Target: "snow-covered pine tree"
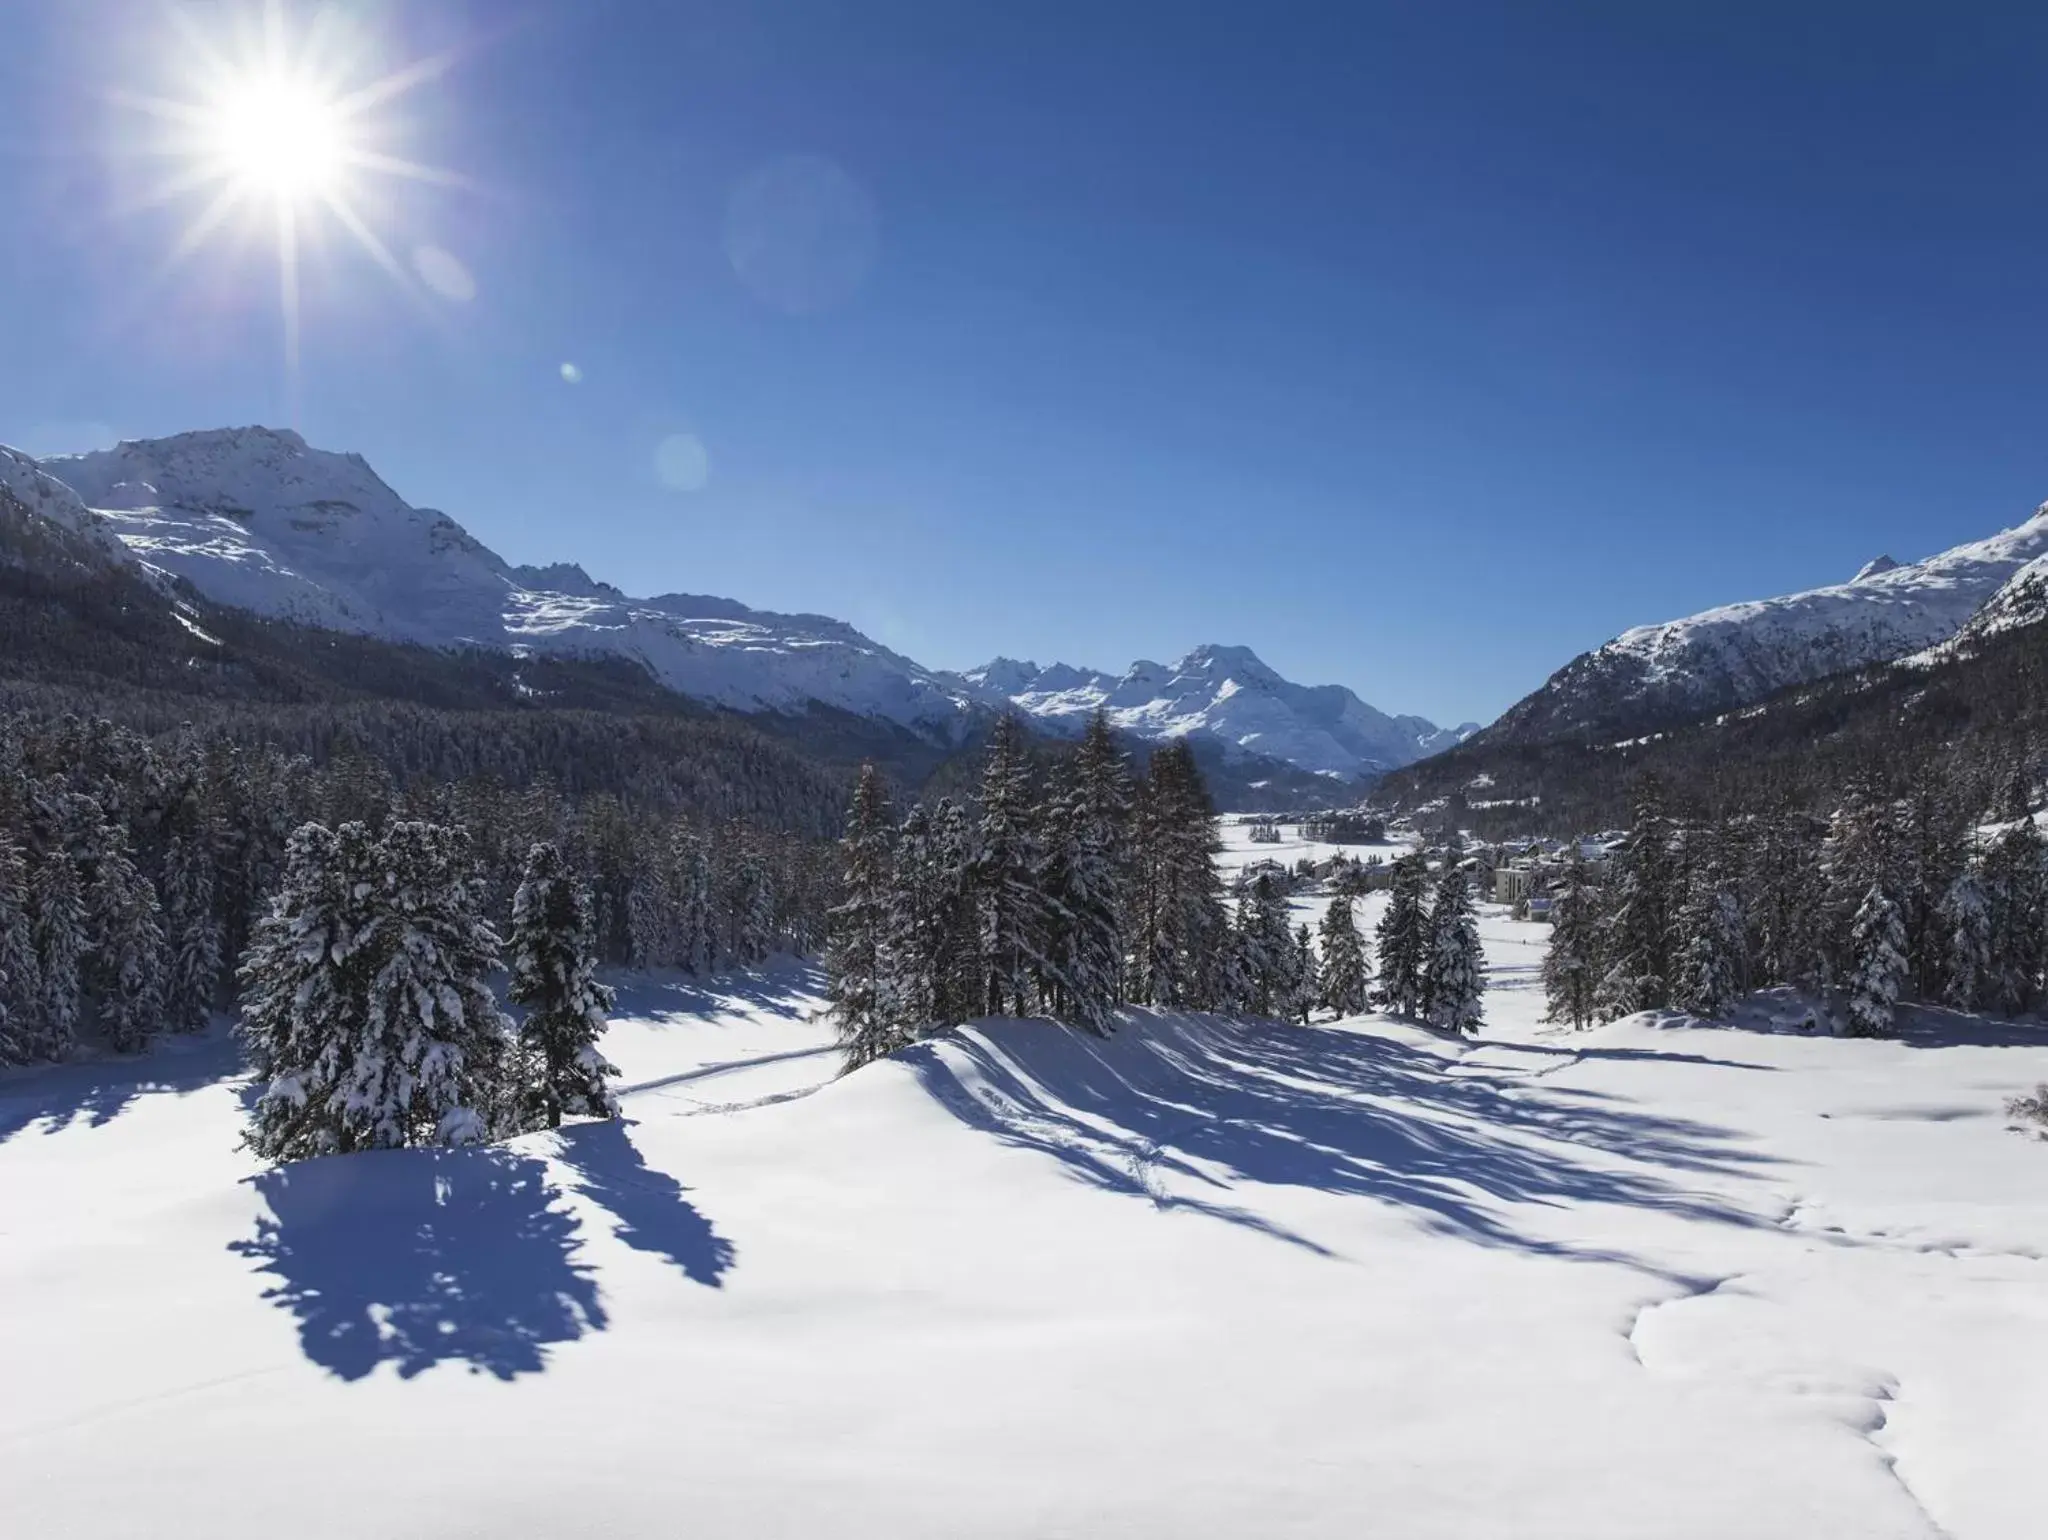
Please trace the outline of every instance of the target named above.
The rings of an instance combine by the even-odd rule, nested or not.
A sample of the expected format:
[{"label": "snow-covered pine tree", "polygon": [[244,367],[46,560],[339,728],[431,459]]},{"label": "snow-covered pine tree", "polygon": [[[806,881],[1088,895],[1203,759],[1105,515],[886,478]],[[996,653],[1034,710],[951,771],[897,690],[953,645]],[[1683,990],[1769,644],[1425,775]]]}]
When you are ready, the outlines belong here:
[{"label": "snow-covered pine tree", "polygon": [[1880,886],[1872,886],[1859,908],[1851,929],[1851,937],[1847,1036],[1888,1037],[1893,1031],[1896,1004],[1908,970],[1903,926],[1896,905]]},{"label": "snow-covered pine tree", "polygon": [[738,872],[738,890],[735,903],[735,952],[741,967],[757,967],[775,951],[777,943],[775,918],[776,900],[774,881],[764,855],[758,845],[750,842],[744,850]]},{"label": "snow-covered pine tree", "polygon": [[1269,874],[1261,873],[1239,897],[1236,939],[1236,963],[1241,976],[1234,1003],[1246,1013],[1258,1017],[1275,1017],[1291,1007],[1290,991],[1294,962],[1294,940],[1289,928],[1286,901]]},{"label": "snow-covered pine tree", "polygon": [[1466,876],[1456,861],[1447,860],[1441,873],[1431,911],[1429,929],[1433,938],[1431,954],[1425,961],[1421,989],[1427,1019],[1436,1025],[1459,1033],[1475,1031],[1483,1022],[1484,959]]},{"label": "snow-covered pine tree", "polygon": [[1747,981],[1746,964],[1747,934],[1738,899],[1730,889],[1713,882],[1711,873],[1703,873],[1692,889],[1677,921],[1682,938],[1673,1004],[1694,1016],[1709,1019],[1722,1017],[1742,996]]},{"label": "snow-covered pine tree", "polygon": [[521,1088],[528,1126],[558,1127],[564,1115],[614,1117],[619,1109],[606,1079],[619,1073],[598,1048],[614,993],[594,978],[596,962],[587,895],[555,845],[543,841],[532,846],[514,900],[507,958],[511,976],[508,999],[527,1009],[518,1038],[533,1079]]},{"label": "snow-covered pine tree", "polygon": [[1426,906],[1429,877],[1426,859],[1418,850],[1394,862],[1389,902],[1375,930],[1381,996],[1388,1011],[1401,1016],[1418,1016],[1423,997],[1425,969],[1429,960],[1430,915]]},{"label": "snow-covered pine tree", "polygon": [[1905,926],[1914,993],[1925,1000],[1940,997],[1946,979],[1949,934],[1940,909],[1951,886],[1967,865],[1966,823],[1946,782],[1930,767],[1923,770],[1905,807],[1906,827],[1901,856],[1901,917]]},{"label": "snow-covered pine tree", "polygon": [[976,828],[966,807],[950,798],[941,798],[933,811],[933,839],[942,880],[938,892],[943,933],[937,958],[938,1008],[936,1020],[955,1024],[976,1017],[983,1008],[986,971],[983,965],[981,919],[973,882],[976,859]]},{"label": "snow-covered pine tree", "polygon": [[476,1143],[517,1129],[518,1095],[506,1073],[513,1024],[500,1009],[487,980],[502,964],[500,939],[480,912],[462,832],[429,822],[408,820],[390,823],[376,847],[372,950],[379,966],[370,981],[367,1019],[336,1087],[350,1148]]},{"label": "snow-covered pine tree", "polygon": [[1319,998],[1321,985],[1318,961],[1313,946],[1308,926],[1304,923],[1298,927],[1295,939],[1293,961],[1290,971],[1286,1017],[1306,1025]]},{"label": "snow-covered pine tree", "polygon": [[214,908],[214,872],[210,853],[199,838],[178,834],[171,837],[165,855],[163,891],[164,922],[169,953],[164,1005],[168,1025],[176,1032],[195,1032],[205,1028],[213,1008],[221,966],[221,927]]},{"label": "snow-covered pine tree", "polygon": [[1986,1007],[2006,1016],[2018,1015],[2032,1006],[2041,986],[2048,927],[2044,927],[2043,913],[2048,904],[2048,881],[2044,881],[2042,838],[2029,813],[2029,788],[2024,775],[2015,775],[1996,816],[2007,825],[1993,840],[1982,861],[1983,882],[1990,902],[1991,962]]},{"label": "snow-covered pine tree", "polygon": [[251,1109],[244,1143],[262,1159],[279,1162],[351,1149],[335,1103],[341,1072],[365,1017],[374,958],[368,946],[376,878],[369,834],[362,824],[345,825],[337,832],[309,822],[289,836],[280,888],[256,924],[238,970],[242,986],[238,1032],[260,1092]]},{"label": "snow-covered pine tree", "polygon": [[1994,986],[1991,952],[1992,937],[1990,905],[1977,870],[1967,867],[1951,882],[1941,902],[1938,919],[1943,944],[1942,999],[1957,1010],[1970,1011],[1984,1009]]},{"label": "snow-covered pine tree", "polygon": [[1594,1021],[1596,991],[1604,972],[1599,951],[1604,929],[1601,892],[1592,882],[1579,840],[1572,840],[1564,876],[1552,898],[1550,943],[1542,965],[1548,1020],[1583,1029]]},{"label": "snow-covered pine tree", "polygon": [[92,940],[87,973],[100,1024],[110,1046],[121,1052],[139,1052],[163,1026],[167,958],[157,894],[128,856],[126,831],[112,825],[101,825],[92,836],[93,877],[85,895],[88,931]]},{"label": "snow-covered pine tree", "polygon": [[940,1018],[947,895],[958,879],[943,866],[930,815],[920,803],[910,809],[895,836],[891,883],[886,897],[877,1009],[878,1016],[905,1037],[920,1035]]},{"label": "snow-covered pine tree", "polygon": [[40,970],[32,938],[28,866],[22,851],[4,830],[0,830],[0,1064],[22,1064],[40,1056],[42,1045],[40,1015],[43,1003]]},{"label": "snow-covered pine tree", "polygon": [[1369,977],[1362,941],[1356,926],[1353,899],[1341,893],[1331,899],[1320,924],[1321,945],[1319,1003],[1340,1018],[1357,1015],[1366,1009]]},{"label": "snow-covered pine tree", "polygon": [[635,865],[627,898],[627,924],[633,966],[644,969],[684,966],[686,958],[678,891],[679,879],[674,842],[650,842]]},{"label": "snow-covered pine tree", "polygon": [[1108,1031],[1122,997],[1124,956],[1122,926],[1127,894],[1124,851],[1131,811],[1129,772],[1102,710],[1091,715],[1079,747],[1062,768],[1045,820],[1049,844],[1041,879],[1049,904],[1048,976],[1055,1009],[1079,1026],[1099,1033]]},{"label": "snow-covered pine tree", "polygon": [[1673,827],[1665,809],[1661,784],[1647,776],[1636,792],[1630,833],[1611,859],[1617,872],[1612,885],[1613,897],[1602,947],[1605,970],[1598,995],[1602,1015],[1613,1017],[1669,1006],[1675,965],[1673,940],[1679,895],[1673,848]]},{"label": "snow-covered pine tree", "polygon": [[85,909],[75,865],[64,848],[45,849],[30,865],[31,924],[41,991],[40,1006],[36,1013],[37,1043],[31,1059],[56,1061],[68,1057],[74,1047],[81,1008],[83,967],[89,948]]},{"label": "snow-covered pine tree", "polygon": [[1036,983],[1045,966],[1046,900],[1038,882],[1042,848],[1031,790],[1030,769],[1022,726],[1013,714],[1005,713],[993,729],[981,777],[976,849],[970,880],[980,924],[980,950],[985,979],[983,1010],[987,1015],[1028,1015],[1032,1010]]},{"label": "snow-covered pine tree", "polygon": [[1860,782],[1849,789],[1834,812],[1820,853],[1825,892],[1822,922],[1833,978],[1845,978],[1854,966],[1853,926],[1869,891],[1876,886],[1889,894],[1899,890],[1905,854],[1897,825],[1895,808],[1874,783]]},{"label": "snow-covered pine tree", "polygon": [[842,900],[832,911],[827,967],[831,1012],[850,1069],[889,1053],[899,1043],[895,1027],[884,1014],[882,993],[893,878],[888,798],[879,773],[871,763],[862,766],[841,844],[843,863]]},{"label": "snow-covered pine tree", "polygon": [[1781,983],[1817,990],[1825,986],[1828,968],[1820,921],[1826,907],[1826,887],[1820,864],[1822,829],[1809,814],[1782,807],[1753,819],[1748,854],[1744,909],[1751,928],[1752,977],[1759,983]]},{"label": "snow-covered pine tree", "polygon": [[1214,858],[1219,848],[1214,827],[1214,807],[1189,744],[1182,738],[1154,750],[1139,799],[1137,834],[1139,858],[1135,912],[1132,998],[1157,1005],[1200,1009],[1215,1007],[1228,989],[1230,919]]},{"label": "snow-covered pine tree", "polygon": [[510,1028],[485,980],[499,964],[497,937],[478,911],[457,832],[422,822],[400,820],[374,841],[362,824],[304,826],[290,838],[284,886],[257,928],[240,973],[245,983],[240,1031],[263,1089],[254,1108],[246,1141],[259,1155],[272,1160],[419,1144],[472,1142],[516,1128],[515,1095],[506,1075]]}]

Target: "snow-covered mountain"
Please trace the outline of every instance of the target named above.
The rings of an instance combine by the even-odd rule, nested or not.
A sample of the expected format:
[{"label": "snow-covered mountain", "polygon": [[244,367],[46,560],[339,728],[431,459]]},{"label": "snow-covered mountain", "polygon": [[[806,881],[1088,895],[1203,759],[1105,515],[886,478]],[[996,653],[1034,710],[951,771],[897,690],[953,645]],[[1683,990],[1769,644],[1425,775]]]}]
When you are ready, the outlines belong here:
[{"label": "snow-covered mountain", "polygon": [[1285,681],[1244,647],[1199,647],[1170,668],[1142,661],[1122,676],[1001,659],[964,675],[931,671],[828,616],[761,612],[729,599],[680,593],[635,599],[570,563],[510,565],[443,512],[409,505],[358,455],[316,450],[293,431],[243,428],[195,432],[43,461],[0,449],[0,482],[32,511],[147,575],[183,579],[207,599],[270,617],[413,644],[564,656],[628,656],[677,693],[743,711],[800,712],[816,704],[905,727],[937,743],[954,743],[990,711],[1015,706],[1054,730],[1074,730],[1100,705],[1123,730],[1148,740],[1190,735],[1212,740],[1243,764],[1266,760],[1342,780],[1408,763],[1459,740],[1471,727],[1445,731],[1418,717],[1388,717],[1340,686],[1308,688]]},{"label": "snow-covered mountain", "polygon": [[1954,636],[1922,656],[1930,659],[1974,649],[1979,643],[2006,632],[2048,621],[2048,556],[2039,557],[2018,569],[1978,610]]},{"label": "snow-covered mountain", "polygon": [[1372,707],[1342,685],[1304,686],[1287,681],[1244,646],[1205,645],[1194,649],[1170,666],[1140,659],[1120,677],[1063,664],[1041,668],[1036,663],[1000,658],[957,677],[991,702],[1005,702],[1057,731],[1075,731],[1098,708],[1123,731],[1150,740],[1203,735],[1240,750],[1345,780],[1401,766],[1451,746],[1476,729],[1476,723],[1445,730],[1417,716],[1391,716]]},{"label": "snow-covered mountain", "polygon": [[1901,659],[1951,640],[2028,565],[2048,553],[2048,504],[2024,524],[1908,565],[1881,556],[1846,583],[1775,598],[1731,604],[1663,624],[1637,627],[1569,663],[1484,732],[1485,741],[1507,743],[1604,734],[1626,734],[1759,700],[1779,690],[1854,668]]},{"label": "snow-covered mountain", "polygon": [[314,450],[294,432],[248,428],[188,433],[40,463],[7,451],[0,469],[24,500],[62,522],[108,529],[148,569],[186,579],[207,598],[268,616],[429,646],[632,657],[678,693],[744,711],[799,711],[817,702],[949,740],[962,730],[974,707],[956,688],[835,619],[757,611],[727,599],[675,594],[637,600],[569,565],[511,567],[444,513],[409,506],[357,455]]}]

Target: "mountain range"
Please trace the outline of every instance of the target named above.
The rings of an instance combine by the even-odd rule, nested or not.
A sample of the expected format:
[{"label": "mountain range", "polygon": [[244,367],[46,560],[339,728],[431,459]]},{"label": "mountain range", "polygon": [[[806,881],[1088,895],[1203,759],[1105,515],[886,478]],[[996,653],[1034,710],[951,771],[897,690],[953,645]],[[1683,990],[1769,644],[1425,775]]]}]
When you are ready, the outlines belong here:
[{"label": "mountain range", "polygon": [[1783,690],[1872,665],[1897,662],[2048,611],[2048,504],[2015,527],[1908,564],[1877,557],[1847,582],[1792,594],[1716,607],[1681,619],[1635,628],[1572,660],[1473,739],[1475,747],[1526,745],[1562,740],[1621,739],[1759,702]]},{"label": "mountain range", "polygon": [[1014,708],[1055,734],[1072,734],[1098,706],[1125,732],[1143,740],[1191,737],[1255,780],[1262,764],[1347,786],[1455,743],[1477,724],[1447,730],[1416,716],[1390,717],[1339,685],[1305,687],[1285,680],[1245,647],[1199,646],[1169,667],[1142,660],[1119,677],[1058,664],[1046,668],[1005,659],[960,674],[927,669],[829,616],[758,611],[728,598],[673,593],[635,599],[572,564],[511,565],[445,513],[408,504],[359,455],[315,449],[295,432],[254,427],[194,432],[42,461],[0,449],[0,481],[33,513],[171,590],[181,581],[210,601],[274,620],[437,649],[473,649],[516,657],[626,658],[671,692],[735,712],[798,715],[821,708],[902,728],[934,744],[957,744],[994,711]]},{"label": "mountain range", "polygon": [[728,598],[675,593],[635,599],[570,562],[530,567],[508,563],[444,513],[407,504],[359,455],[317,450],[291,431],[245,428],[195,432],[41,460],[0,448],[0,487],[13,494],[8,543],[45,561],[118,566],[150,583],[190,632],[197,625],[181,594],[269,620],[439,652],[498,658],[514,689],[521,669],[580,667],[594,660],[642,681],[607,676],[603,687],[630,701],[645,689],[817,733],[824,721],[866,723],[941,755],[959,749],[999,710],[1019,711],[1050,735],[1073,735],[1096,709],[1134,740],[1190,739],[1240,806],[1351,799],[1377,778],[1456,749],[1449,762],[1489,775],[1495,759],[1556,744],[1618,745],[1763,703],[1796,688],[1882,666],[1934,666],[2048,620],[2048,506],[2012,528],[1911,563],[1878,556],[1845,582],[1633,628],[1572,660],[1490,726],[1450,726],[1379,711],[1342,686],[1294,684],[1244,646],[1199,645],[1169,665],[1141,659],[1120,673],[1001,657],[963,672],[927,668],[828,616],[760,611]]}]

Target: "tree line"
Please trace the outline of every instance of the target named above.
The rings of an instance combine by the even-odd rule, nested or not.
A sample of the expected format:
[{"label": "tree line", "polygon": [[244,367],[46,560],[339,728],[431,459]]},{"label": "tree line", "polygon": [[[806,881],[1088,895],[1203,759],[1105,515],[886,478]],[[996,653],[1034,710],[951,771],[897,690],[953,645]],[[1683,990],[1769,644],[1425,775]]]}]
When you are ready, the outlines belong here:
[{"label": "tree line", "polygon": [[[1323,917],[1320,953],[1306,925],[1292,925],[1283,884],[1258,874],[1232,899],[1216,866],[1215,812],[1201,772],[1184,741],[1162,746],[1136,775],[1099,712],[1072,750],[1035,774],[1019,723],[1006,716],[992,734],[972,797],[915,804],[898,819],[880,774],[870,765],[858,779],[842,843],[841,902],[833,912],[827,962],[832,1009],[850,1065],[861,1065],[951,1024],[983,1016],[1042,1016],[1105,1035],[1120,1007],[1138,1005],[1306,1021],[1317,1006],[1352,1015],[1368,1004],[1372,974],[1348,894],[1337,895]],[[1386,995],[1394,1008],[1462,1031],[1478,1024],[1482,969],[1469,894],[1453,860],[1430,898],[1427,862],[1416,856],[1402,869],[1392,932],[1381,928],[1381,948],[1402,957]]]},{"label": "tree line", "polygon": [[2015,775],[1990,809],[1975,813],[1955,786],[1930,774],[1905,797],[1856,786],[1827,818],[1791,807],[1732,818],[1688,818],[1673,812],[1661,782],[1647,777],[1636,790],[1630,825],[1602,875],[1592,871],[1576,844],[1554,899],[1552,941],[1543,971],[1551,1018],[1580,1026],[1644,1010],[1677,1009],[1708,1018],[1723,1015],[1751,989],[1787,984],[1836,1001],[1849,1035],[1885,1036],[1894,1029],[1897,1004],[1908,999],[2009,1016],[2034,1008],[2048,983],[2048,879],[2024,775]]},{"label": "tree line", "polygon": [[[394,769],[391,759],[346,742],[321,758],[189,727],[155,738],[101,719],[0,717],[0,1063],[62,1061],[90,1044],[136,1052],[160,1032],[197,1032],[237,995],[237,968],[288,878],[295,829],[360,825],[373,844],[399,823],[445,830],[448,870],[484,925],[506,932],[534,845],[550,845],[589,898],[592,955],[601,962],[705,970],[755,964],[774,951],[812,952],[821,944],[838,880],[830,844],[803,832],[706,815],[700,808],[731,806],[730,794],[689,798],[671,785],[647,806],[605,791],[575,797],[541,773],[519,782],[479,774],[450,782]],[[446,720],[432,730],[445,741],[456,733]]]}]

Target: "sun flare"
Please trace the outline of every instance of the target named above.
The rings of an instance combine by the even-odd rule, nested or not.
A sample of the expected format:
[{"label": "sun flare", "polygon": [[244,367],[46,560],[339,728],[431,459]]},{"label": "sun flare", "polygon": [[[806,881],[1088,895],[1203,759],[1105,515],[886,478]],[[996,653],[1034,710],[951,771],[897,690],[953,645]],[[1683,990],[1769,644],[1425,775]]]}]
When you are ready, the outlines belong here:
[{"label": "sun flare", "polygon": [[210,107],[208,135],[225,175],[248,191],[280,200],[305,201],[334,195],[352,156],[347,122],[337,103],[311,82],[265,73],[230,82]]},{"label": "sun flare", "polygon": [[296,393],[301,327],[301,266],[305,247],[326,227],[340,230],[415,303],[428,304],[420,282],[391,251],[393,199],[373,195],[377,180],[462,188],[465,179],[397,153],[402,131],[390,112],[395,101],[444,76],[455,56],[441,53],[390,69],[379,38],[333,7],[294,8],[282,0],[248,0],[208,11],[205,24],[183,8],[170,9],[166,77],[176,94],[117,93],[116,100],[154,124],[140,150],[166,168],[138,201],[138,207],[188,202],[193,210],[165,255],[164,274],[194,258],[218,233],[239,223],[275,248],[287,389]]}]

